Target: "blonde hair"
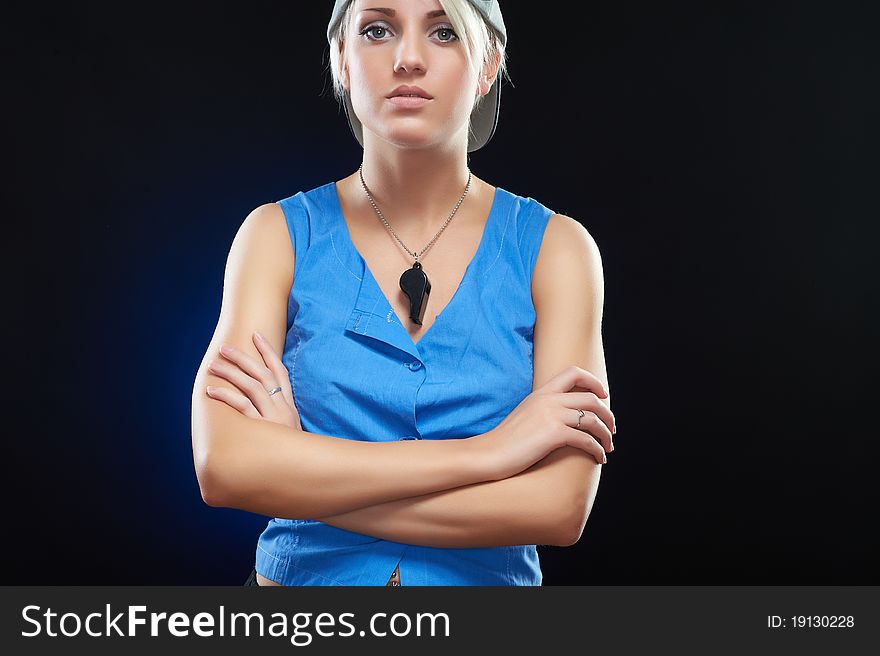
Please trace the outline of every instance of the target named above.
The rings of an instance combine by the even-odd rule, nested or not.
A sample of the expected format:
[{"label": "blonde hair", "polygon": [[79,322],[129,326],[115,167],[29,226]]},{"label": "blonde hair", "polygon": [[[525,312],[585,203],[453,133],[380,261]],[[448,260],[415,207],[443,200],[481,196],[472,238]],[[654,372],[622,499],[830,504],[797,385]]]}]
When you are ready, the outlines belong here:
[{"label": "blonde hair", "polygon": [[[464,46],[469,69],[474,77],[478,78],[482,76],[482,68],[500,56],[500,64],[494,84],[500,84],[502,77],[511,80],[507,70],[506,48],[500,41],[492,28],[488,25],[479,12],[468,0],[438,0],[446,13],[448,21]],[[351,0],[334,34],[331,35],[330,54],[330,67],[332,78],[334,96],[341,105],[347,92],[342,84],[343,48],[347,39],[355,1]],[[472,111],[481,104],[485,96],[475,94],[475,101]]]}]

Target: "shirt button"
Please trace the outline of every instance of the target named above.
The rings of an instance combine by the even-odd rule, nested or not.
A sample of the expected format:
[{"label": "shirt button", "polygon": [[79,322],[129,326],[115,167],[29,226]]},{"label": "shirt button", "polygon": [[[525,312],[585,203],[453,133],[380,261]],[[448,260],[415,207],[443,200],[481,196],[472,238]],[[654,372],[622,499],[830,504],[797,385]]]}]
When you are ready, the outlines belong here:
[{"label": "shirt button", "polygon": [[411,362],[406,365],[410,370],[415,371],[419,370],[422,366],[422,363],[419,361],[414,361],[412,362]]}]

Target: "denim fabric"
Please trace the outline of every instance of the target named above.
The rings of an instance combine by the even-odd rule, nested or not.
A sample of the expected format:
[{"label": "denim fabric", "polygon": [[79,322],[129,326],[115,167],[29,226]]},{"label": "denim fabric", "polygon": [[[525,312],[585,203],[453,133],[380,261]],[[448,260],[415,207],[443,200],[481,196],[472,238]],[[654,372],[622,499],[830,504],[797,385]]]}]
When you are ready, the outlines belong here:
[{"label": "denim fabric", "polygon": [[[353,243],[343,215],[335,182],[280,200],[295,254],[294,282],[289,297],[286,337],[282,359],[288,370],[296,406],[304,431],[342,438],[377,442],[410,439],[457,439],[483,433],[497,426],[532,390],[534,311],[531,295],[532,274],[547,223],[554,212],[532,198],[521,197],[498,187],[481,240],[455,295],[418,342],[414,343]],[[405,585],[541,585],[542,576],[536,545],[449,549],[403,544],[348,531],[311,519],[271,519],[257,541],[256,571],[284,585],[384,585],[397,564]]]}]

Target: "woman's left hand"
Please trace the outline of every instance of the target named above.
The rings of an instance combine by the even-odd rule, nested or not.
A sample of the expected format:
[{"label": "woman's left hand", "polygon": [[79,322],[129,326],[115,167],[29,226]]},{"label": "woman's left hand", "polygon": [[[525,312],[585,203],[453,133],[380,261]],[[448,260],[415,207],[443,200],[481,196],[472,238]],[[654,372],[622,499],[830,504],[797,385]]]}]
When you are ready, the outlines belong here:
[{"label": "woman's left hand", "polygon": [[[289,373],[272,347],[258,331],[253,334],[253,341],[262,357],[262,361],[226,344],[222,345],[220,351],[223,358],[211,362],[208,369],[212,374],[225,379],[234,385],[238,391],[222,387],[208,387],[207,392],[210,397],[224,402],[248,417],[268,420],[302,430],[290,387]],[[282,390],[270,396],[269,391],[280,385]]]}]

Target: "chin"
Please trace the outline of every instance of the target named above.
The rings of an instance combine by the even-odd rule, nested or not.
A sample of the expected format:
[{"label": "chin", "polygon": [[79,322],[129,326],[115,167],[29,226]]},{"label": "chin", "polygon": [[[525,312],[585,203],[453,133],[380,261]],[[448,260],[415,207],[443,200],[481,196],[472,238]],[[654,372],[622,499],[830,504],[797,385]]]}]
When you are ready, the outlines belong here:
[{"label": "chin", "polygon": [[442,143],[442,139],[433,139],[429,136],[423,133],[405,133],[395,132],[384,136],[385,140],[397,147],[409,149],[420,149],[436,147]]}]

